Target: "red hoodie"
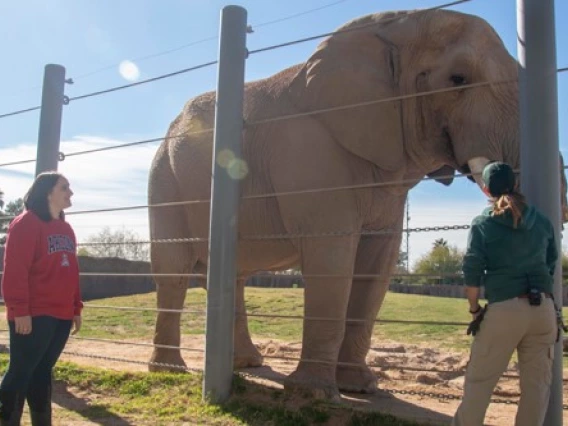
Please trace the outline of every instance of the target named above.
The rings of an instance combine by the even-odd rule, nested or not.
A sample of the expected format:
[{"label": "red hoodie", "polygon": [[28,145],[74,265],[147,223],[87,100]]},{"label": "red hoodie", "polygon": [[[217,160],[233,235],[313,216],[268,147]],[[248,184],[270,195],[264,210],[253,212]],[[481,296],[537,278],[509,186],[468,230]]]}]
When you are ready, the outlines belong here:
[{"label": "red hoodie", "polygon": [[76,238],[71,226],[66,222],[60,219],[44,222],[31,211],[26,211],[15,218],[9,227],[5,248],[4,269],[2,280],[2,292],[7,310],[8,320],[23,316],[40,316],[45,315],[67,320],[81,314],[82,305],[79,283],[79,271],[76,253]]}]

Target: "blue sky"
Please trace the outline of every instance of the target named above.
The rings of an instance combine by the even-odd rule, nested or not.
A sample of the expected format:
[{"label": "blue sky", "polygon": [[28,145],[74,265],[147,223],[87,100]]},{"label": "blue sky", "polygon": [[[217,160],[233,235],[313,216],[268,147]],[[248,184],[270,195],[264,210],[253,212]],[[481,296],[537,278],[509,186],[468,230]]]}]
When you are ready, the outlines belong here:
[{"label": "blue sky", "polygon": [[[217,59],[217,41],[214,39],[158,56],[146,57],[218,35],[220,9],[227,4],[240,4],[248,10],[249,22],[255,30],[248,38],[247,47],[253,49],[331,31],[352,18],[381,11],[424,8],[439,5],[441,1],[421,0],[272,0],[249,0],[228,2],[215,0],[121,1],[20,0],[0,3],[0,33],[4,66],[0,67],[0,114],[39,104],[44,64],[58,63],[67,67],[67,77],[74,78],[75,84],[65,88],[70,97],[130,82],[120,72],[119,63],[132,60],[139,70],[139,80]],[[161,136],[187,100],[199,93],[216,88],[216,67],[210,67],[176,77],[99,97],[73,102],[64,109],[61,151],[68,152]],[[147,171],[157,144],[68,158],[59,167],[68,176],[75,191],[73,210],[125,206],[146,203]],[[411,191],[411,227],[467,224],[485,204],[484,198],[474,185],[459,178],[450,188],[426,182]],[[34,112],[0,120],[0,163],[34,158],[39,112]],[[516,58],[516,0],[473,0],[452,9],[484,17],[496,30]],[[290,65],[304,61],[318,44],[319,40],[252,56],[246,62],[246,81],[268,76]],[[81,241],[105,225],[115,228],[128,226],[143,237],[147,236],[147,211],[141,210],[136,212],[69,216]],[[22,196],[33,179],[34,165],[0,168],[0,185],[9,200]],[[465,244],[466,232],[412,234],[410,243],[411,261],[428,250],[433,240],[442,237],[463,248]],[[556,0],[558,67],[568,67],[568,26],[559,18],[568,16],[568,1]],[[567,134],[568,72],[558,75],[561,150],[567,150]],[[271,24],[259,25],[321,7],[318,11]]]}]

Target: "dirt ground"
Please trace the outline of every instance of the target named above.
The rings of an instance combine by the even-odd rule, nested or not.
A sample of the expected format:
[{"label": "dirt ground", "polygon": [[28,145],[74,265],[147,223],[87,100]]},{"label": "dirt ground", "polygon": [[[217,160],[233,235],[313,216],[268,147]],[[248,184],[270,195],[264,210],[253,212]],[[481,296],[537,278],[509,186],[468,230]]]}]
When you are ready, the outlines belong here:
[{"label": "dirt ground", "polygon": [[[466,354],[391,342],[374,342],[367,359],[379,378],[379,391],[373,395],[345,394],[343,400],[364,410],[372,410],[426,423],[443,425],[448,424],[460,401],[451,398],[461,397],[465,369],[467,362]],[[70,340],[62,359],[84,365],[132,371],[147,371],[146,363],[151,355],[151,347],[124,345],[94,341]],[[284,377],[295,369],[296,361],[277,357],[299,358],[301,342],[289,343],[263,339],[255,342],[265,358],[265,366],[258,368],[241,370],[245,378],[272,388],[281,388]],[[188,349],[181,352],[189,368],[202,369],[204,341],[204,336],[183,336],[181,347]],[[494,399],[516,401],[519,395],[516,365],[511,363],[509,369],[496,388]],[[486,425],[513,425],[517,406],[513,404],[491,403],[486,418]],[[67,405],[63,394],[55,402],[61,401],[61,405]],[[564,411],[564,422],[568,425],[568,411]],[[564,391],[566,405],[568,387],[565,382]],[[126,359],[133,362],[122,362],[108,358]],[[89,401],[89,395],[83,395],[80,401]]]}]

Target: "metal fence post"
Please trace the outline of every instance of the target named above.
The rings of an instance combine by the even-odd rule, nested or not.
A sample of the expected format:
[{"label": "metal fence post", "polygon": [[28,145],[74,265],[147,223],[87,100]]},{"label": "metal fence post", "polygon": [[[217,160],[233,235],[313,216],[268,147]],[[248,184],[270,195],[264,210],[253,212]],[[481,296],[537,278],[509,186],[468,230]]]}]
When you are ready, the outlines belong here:
[{"label": "metal fence post", "polygon": [[216,112],[215,123],[212,174],[208,272],[207,285],[207,309],[205,359],[203,386],[203,398],[212,403],[223,403],[230,395],[233,373],[233,356],[236,273],[236,256],[239,200],[240,200],[240,180],[246,173],[246,165],[241,158],[241,150],[243,126],[244,75],[246,54],[246,44],[247,12],[244,8],[236,6],[225,6],[221,13],[221,21]]},{"label": "metal fence post", "polygon": [[37,149],[36,172],[36,176],[43,171],[52,170],[57,170],[58,166],[61,129],[62,110],[64,101],[65,69],[63,66],[54,64],[45,65],[42,95],[42,100]]},{"label": "metal fence post", "polygon": [[[551,220],[555,230],[557,246],[561,254],[560,233],[561,224],[558,126],[557,74],[554,9],[554,0],[517,0],[517,21],[519,69],[521,149],[521,186],[530,203],[536,206]],[[563,414],[562,363],[562,337],[554,349],[555,357],[553,367],[553,377],[550,400],[544,424],[548,426],[562,425]],[[557,301],[562,301],[561,263],[559,259],[554,278],[554,296]]]}]

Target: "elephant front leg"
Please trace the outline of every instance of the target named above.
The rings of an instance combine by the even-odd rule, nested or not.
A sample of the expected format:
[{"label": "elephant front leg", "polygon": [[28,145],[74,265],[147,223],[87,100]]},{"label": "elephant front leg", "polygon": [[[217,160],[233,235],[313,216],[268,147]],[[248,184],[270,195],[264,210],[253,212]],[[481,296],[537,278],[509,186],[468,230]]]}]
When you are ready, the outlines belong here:
[{"label": "elephant front leg", "polygon": [[[180,352],[180,313],[159,311],[157,316],[155,333],[153,341],[155,345],[150,361],[149,371],[169,371],[178,372],[182,371],[186,366]],[[160,277],[156,279],[158,309],[179,310],[183,309],[187,288],[187,278],[172,278]],[[167,347],[162,347],[161,345],[173,346],[173,348]]]},{"label": "elephant front leg", "polygon": [[244,294],[245,290],[245,279],[238,279],[236,291],[236,315],[234,325],[234,368],[256,367],[261,366],[263,360],[262,356],[254,345],[252,341],[249,333]]},{"label": "elephant front leg", "polygon": [[284,381],[285,389],[307,393],[314,398],[339,401],[340,397],[336,382],[336,368],[339,350],[344,335],[345,317],[351,284],[356,243],[353,237],[343,237],[309,242],[303,245],[302,270],[305,282],[305,300],[301,359],[295,371]]},{"label": "elephant front leg", "polygon": [[[362,237],[358,247],[353,280],[348,307],[345,334],[340,351],[336,377],[339,389],[348,392],[373,393],[377,391],[377,378],[375,374],[366,364],[366,357],[370,348],[373,329],[377,315],[386,294],[391,274],[399,255],[401,234],[397,233],[380,236]],[[356,275],[370,275],[376,277],[360,279]]]}]

